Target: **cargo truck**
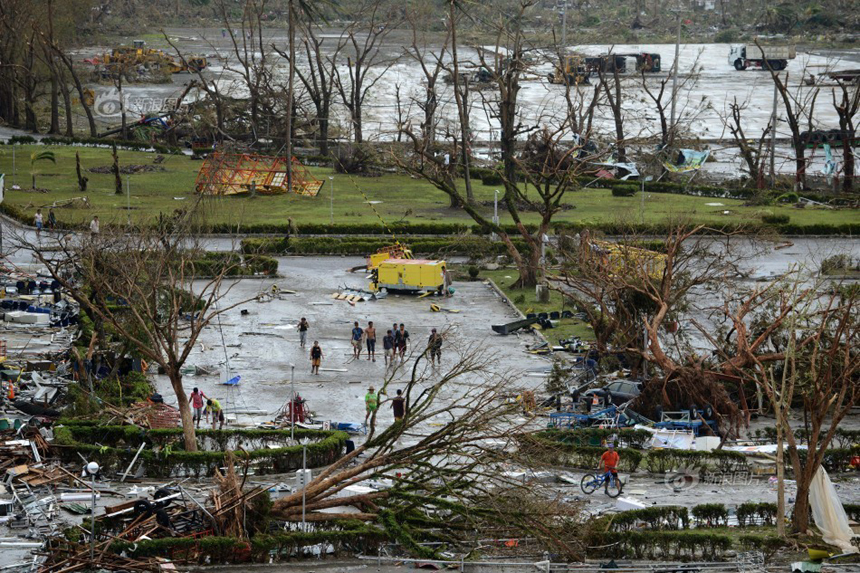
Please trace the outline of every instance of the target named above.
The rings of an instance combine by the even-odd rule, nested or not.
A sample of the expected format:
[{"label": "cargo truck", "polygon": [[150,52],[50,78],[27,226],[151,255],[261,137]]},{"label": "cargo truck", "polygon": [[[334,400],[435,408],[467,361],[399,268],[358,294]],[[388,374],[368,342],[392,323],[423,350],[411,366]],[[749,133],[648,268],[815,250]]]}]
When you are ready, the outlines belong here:
[{"label": "cargo truck", "polygon": [[761,48],[755,44],[731,45],[727,63],[734,66],[736,70],[740,71],[752,67],[766,68],[766,61],[769,63],[771,68],[778,71],[783,70],[787,67],[788,61],[796,57],[796,50],[794,46],[762,46]]},{"label": "cargo truck", "polygon": [[370,288],[375,292],[384,288],[389,291],[412,292],[445,292],[450,285],[450,281],[445,261],[416,259],[394,259],[383,260],[372,272]]}]

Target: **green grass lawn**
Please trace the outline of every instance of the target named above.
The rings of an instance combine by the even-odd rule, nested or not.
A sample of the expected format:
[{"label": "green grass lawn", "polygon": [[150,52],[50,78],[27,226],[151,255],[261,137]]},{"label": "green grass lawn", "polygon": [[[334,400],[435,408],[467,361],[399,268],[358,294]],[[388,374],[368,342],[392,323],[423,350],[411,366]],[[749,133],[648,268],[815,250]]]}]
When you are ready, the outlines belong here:
[{"label": "green grass lawn", "polygon": [[[237,225],[284,222],[290,216],[301,226],[302,222],[327,223],[330,217],[330,176],[334,176],[334,223],[374,222],[378,218],[366,201],[381,202],[373,205],[386,222],[472,222],[465,212],[448,208],[448,199],[444,194],[424,182],[402,175],[392,174],[379,177],[354,177],[336,174],[329,168],[311,168],[311,173],[327,182],[318,197],[310,198],[293,195],[213,198],[206,203],[206,218],[211,223],[227,223]],[[28,212],[80,195],[75,174],[75,151],[80,152],[83,169],[111,165],[110,149],[61,146],[15,146],[17,172],[12,176],[13,146],[0,146],[0,172],[6,173],[6,202]],[[758,222],[762,213],[789,214],[793,222],[803,224],[823,223],[840,224],[856,221],[857,213],[851,210],[795,209],[789,206],[745,207],[737,200],[693,197],[683,195],[647,193],[644,220],[653,224],[681,217],[712,224]],[[201,163],[183,155],[166,156],[162,165],[166,171],[130,175],[130,204],[134,223],[149,223],[160,212],[171,213],[176,209],[187,208],[194,200],[194,182]],[[639,222],[641,197],[613,197],[607,189],[587,189],[568,192],[565,202],[575,207],[558,214],[556,220],[589,223]],[[58,208],[56,215],[60,222],[88,222],[95,213],[106,223],[126,224],[126,194],[115,195],[113,175],[86,173],[89,180],[87,194],[93,209]],[[34,151],[52,150],[56,153],[57,164],[41,161],[35,165],[38,187],[49,189],[49,193],[30,192],[30,155]],[[156,154],[131,151],[119,151],[120,164],[151,164]],[[483,210],[491,216],[493,192],[499,186],[484,186],[478,181],[474,188],[478,200],[489,203]],[[525,222],[538,220],[534,213],[525,213]],[[502,224],[511,221],[505,212],[500,212]],[[19,184],[23,190],[10,190],[13,184]]]},{"label": "green grass lawn", "polygon": [[[550,300],[547,304],[538,302],[534,288],[513,288],[513,284],[519,277],[517,270],[505,268],[491,271],[482,269],[478,278],[490,279],[504,292],[523,314],[566,310],[573,310],[569,304],[565,306],[563,298],[559,292],[550,291]],[[587,341],[594,341],[593,331],[587,323],[576,319],[561,319],[557,328],[550,329],[543,332],[549,342],[554,345],[560,340],[573,336],[577,336]],[[462,274],[466,276],[466,268],[458,267]]]}]

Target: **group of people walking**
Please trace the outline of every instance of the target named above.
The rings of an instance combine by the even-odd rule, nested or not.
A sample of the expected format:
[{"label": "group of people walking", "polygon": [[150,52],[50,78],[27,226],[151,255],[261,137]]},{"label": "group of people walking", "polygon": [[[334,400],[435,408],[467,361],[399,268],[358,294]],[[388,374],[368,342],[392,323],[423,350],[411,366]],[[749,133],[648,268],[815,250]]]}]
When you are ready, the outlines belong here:
[{"label": "group of people walking", "polygon": [[[396,359],[405,360],[410,343],[410,334],[403,323],[395,323],[385,333],[382,337],[382,349],[385,366],[394,366]],[[369,321],[366,327],[362,328],[356,320],[350,334],[350,339],[353,352],[353,360],[360,360],[363,353],[366,349],[366,360],[376,362],[376,349],[378,333],[373,321]],[[434,327],[428,340],[427,351],[432,365],[441,365],[441,355],[443,340],[442,336]],[[312,374],[319,374],[319,369],[324,355],[318,340],[314,340],[309,353]],[[300,348],[306,348],[310,324],[303,316],[296,326],[299,336]]]}]

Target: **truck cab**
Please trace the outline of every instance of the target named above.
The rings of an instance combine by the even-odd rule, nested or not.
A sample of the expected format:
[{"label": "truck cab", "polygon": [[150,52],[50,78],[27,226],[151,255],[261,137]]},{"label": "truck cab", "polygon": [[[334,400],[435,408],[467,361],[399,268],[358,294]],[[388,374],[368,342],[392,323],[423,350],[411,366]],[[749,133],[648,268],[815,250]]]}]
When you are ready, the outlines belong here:
[{"label": "truck cab", "polygon": [[730,48],[728,58],[728,64],[733,66],[739,71],[745,68],[744,62],[746,57],[745,45],[731,45]]}]

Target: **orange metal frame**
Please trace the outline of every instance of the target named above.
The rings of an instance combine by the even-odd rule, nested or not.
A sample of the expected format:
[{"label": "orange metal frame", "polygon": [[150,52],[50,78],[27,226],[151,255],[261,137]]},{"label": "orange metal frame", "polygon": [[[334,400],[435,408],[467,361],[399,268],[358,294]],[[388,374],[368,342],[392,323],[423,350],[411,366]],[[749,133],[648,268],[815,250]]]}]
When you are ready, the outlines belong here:
[{"label": "orange metal frame", "polygon": [[[253,154],[244,154],[217,152],[208,156],[199,170],[195,183],[196,192],[204,194],[213,195],[230,195],[250,193],[253,187],[256,192],[262,194],[279,194],[287,192],[286,183],[287,175],[286,158],[282,156],[268,156]],[[292,157],[292,185],[294,193],[307,196],[316,196],[322,186],[323,181],[315,179],[297,159]]]}]

